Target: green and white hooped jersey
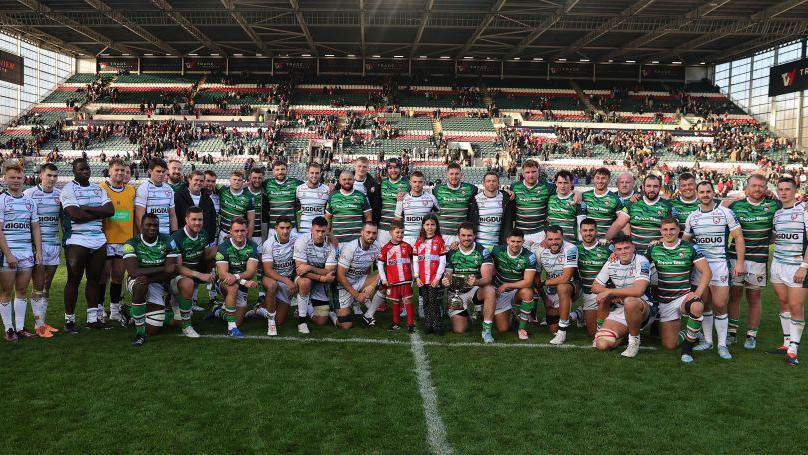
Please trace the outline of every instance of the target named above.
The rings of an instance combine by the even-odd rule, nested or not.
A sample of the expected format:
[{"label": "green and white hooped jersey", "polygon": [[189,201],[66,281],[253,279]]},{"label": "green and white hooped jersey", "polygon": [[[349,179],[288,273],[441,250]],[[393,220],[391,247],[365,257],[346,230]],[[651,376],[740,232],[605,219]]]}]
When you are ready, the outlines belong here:
[{"label": "green and white hooped jersey", "polygon": [[273,269],[286,278],[292,279],[295,275],[294,247],[298,237],[296,233],[292,230],[290,237],[286,243],[281,243],[276,233],[272,233],[262,246],[262,262],[273,262]]},{"label": "green and white hooped jersey", "polygon": [[699,249],[707,260],[712,263],[727,262],[728,245],[730,232],[741,228],[735,214],[729,209],[720,205],[716,205],[712,210],[705,212],[700,209],[691,213],[686,220],[684,234],[692,236],[693,242]]},{"label": "green and white hooped jersey", "polygon": [[[773,199],[765,199],[758,203],[753,203],[747,198],[732,203],[729,207],[735,214],[741,226],[745,247],[745,261],[767,264],[769,256],[769,248],[775,213],[781,206],[780,201]],[[732,242],[729,254],[730,258],[735,258],[735,242]]]},{"label": "green and white hooped jersey", "polygon": [[599,272],[609,259],[611,252],[606,246],[601,245],[597,242],[591,247],[586,246],[582,241],[576,244],[578,255],[578,271],[581,281],[582,287],[582,291],[587,294],[591,294],[591,286]]},{"label": "green and white hooped jersey", "polygon": [[269,203],[269,220],[264,220],[267,222],[270,229],[274,228],[276,219],[281,216],[285,216],[289,217],[294,228],[297,224],[295,217],[295,207],[296,193],[297,189],[303,182],[299,179],[287,177],[284,181],[280,182],[273,177],[265,180],[264,187]]},{"label": "green and white hooped jersey", "polygon": [[661,303],[669,303],[687,294],[691,289],[691,273],[693,269],[693,264],[706,259],[696,246],[679,239],[674,246],[670,247],[660,243],[648,248],[648,258],[651,264],[651,284],[657,287],[657,297]]},{"label": "green and white hooped jersey", "polygon": [[298,186],[296,190],[296,196],[300,209],[300,219],[298,228],[298,232],[303,233],[308,233],[311,229],[311,224],[314,218],[325,215],[325,207],[328,201],[330,191],[328,186],[324,184],[318,184],[316,188],[311,188],[307,182]]},{"label": "green and white hooped jersey", "polygon": [[628,215],[631,229],[631,240],[635,244],[638,253],[644,254],[651,242],[661,239],[660,227],[663,219],[670,216],[676,217],[677,212],[668,201],[658,197],[655,201],[649,201],[644,197],[635,202],[626,201],[620,212],[623,216]]},{"label": "green and white hooped jersey", "polygon": [[405,237],[418,237],[420,232],[422,220],[431,212],[440,212],[440,208],[435,197],[431,194],[425,192],[420,195],[415,196],[408,192],[402,200],[397,202],[395,213],[396,217],[402,218],[404,225],[404,233]]},{"label": "green and white hooped jersey", "polygon": [[254,201],[248,190],[243,189],[236,193],[232,191],[230,187],[219,187],[220,211],[219,215],[220,229],[221,231],[229,234],[232,221],[234,218],[240,216],[246,219],[249,211],[254,211]]},{"label": "green and white hooped jersey", "polygon": [[361,278],[367,276],[371,267],[379,257],[381,246],[378,241],[375,241],[366,248],[362,248],[362,240],[358,238],[341,248],[338,261],[338,265],[347,269],[346,276],[349,278]]},{"label": "green and white hooped jersey", "polygon": [[506,202],[505,197],[501,191],[498,191],[494,197],[490,197],[486,196],[485,192],[481,191],[474,196],[474,200],[478,208],[478,220],[471,220],[476,226],[477,230],[476,241],[485,247],[492,248],[498,244],[502,227],[502,223]]},{"label": "green and white hooped jersey", "polygon": [[167,235],[171,232],[169,210],[175,206],[174,197],[174,191],[169,185],[165,184],[156,185],[151,179],[148,179],[137,187],[135,198],[135,206],[143,207],[146,213],[152,213],[158,216],[159,224],[159,233]]},{"label": "green and white hooped jersey", "polygon": [[36,204],[38,219],[41,232],[42,244],[50,246],[59,246],[59,228],[61,208],[60,197],[61,191],[57,188],[53,188],[52,192],[45,192],[39,184],[35,186],[27,189],[22,193],[32,199]]},{"label": "green and white hooped jersey", "polygon": [[442,232],[446,235],[457,235],[460,224],[466,221],[469,207],[472,198],[478,191],[477,187],[466,182],[461,182],[457,188],[452,188],[446,183],[439,184],[433,188],[432,192],[440,208],[438,216]]},{"label": "green and white hooped jersey", "polygon": [[167,257],[176,257],[180,255],[177,246],[171,236],[163,234],[158,234],[157,238],[152,243],[148,243],[141,234],[128,240],[123,247],[123,259],[134,257],[137,259],[139,267],[146,268],[161,267],[165,264]]},{"label": "green and white hooped jersey", "polygon": [[[693,212],[698,210],[700,203],[698,198],[691,201],[684,201],[680,196],[679,198],[671,199],[669,201],[676,211],[676,217],[679,221],[680,229],[684,231],[687,218]],[[720,200],[716,203],[719,204]]]},{"label": "green and white hooped jersey", "polygon": [[[453,276],[470,276],[481,277],[481,268],[486,264],[493,264],[491,256],[489,251],[481,245],[475,242],[473,250],[465,251],[460,247],[447,253],[446,266],[446,271],[451,271]],[[471,288],[465,285],[461,291],[467,291]]]},{"label": "green and white hooped jersey", "polygon": [[774,218],[774,231],[775,235],[774,260],[781,264],[794,265],[800,265],[803,260],[805,251],[808,246],[808,214],[806,214],[804,202],[800,202],[789,208],[783,207],[776,211]]},{"label": "green and white hooped jersey", "polygon": [[215,258],[216,263],[228,263],[228,273],[233,274],[242,273],[246,271],[248,262],[252,260],[259,262],[258,246],[248,238],[244,245],[240,247],[234,244],[232,238],[228,238],[223,243],[219,244]]},{"label": "green and white hooped jersey", "polygon": [[[632,285],[637,281],[644,281],[650,284],[650,263],[646,257],[636,253],[627,264],[623,264],[620,260],[607,262],[598,274],[594,281],[605,287],[610,281],[618,289],[626,288]],[[648,293],[646,291],[646,298]]]},{"label": "green and white hooped jersey", "polygon": [[331,229],[333,234],[339,243],[349,242],[358,238],[361,232],[364,218],[364,213],[371,210],[371,206],[367,197],[364,193],[354,190],[346,194],[340,189],[330,195],[329,199],[326,205],[326,213],[332,215],[331,222]]},{"label": "green and white hooped jersey", "polygon": [[577,216],[582,213],[582,207],[573,202],[574,197],[574,193],[570,193],[568,196],[563,198],[556,194],[551,195],[548,201],[547,210],[547,226],[556,225],[561,227],[564,239],[569,242],[575,242],[577,239]]},{"label": "green and white hooped jersey", "polygon": [[258,238],[262,237],[262,223],[267,220],[262,220],[263,208],[263,198],[264,194],[262,190],[257,193],[253,192],[252,188],[247,187],[247,191],[253,200],[253,208],[255,212],[254,217],[254,225],[253,238]]},{"label": "green and white hooped jersey", "polygon": [[177,250],[180,254],[182,258],[182,264],[192,270],[196,270],[203,257],[205,249],[209,245],[210,241],[207,237],[207,232],[203,229],[194,237],[189,234],[186,226],[174,232],[171,237],[175,244]]},{"label": "green and white hooped jersey", "polygon": [[582,195],[582,199],[581,214],[595,221],[597,230],[599,236],[604,236],[614,222],[617,216],[617,212],[621,209],[623,205],[618,196],[614,193],[607,190],[605,194],[597,195],[594,189],[586,191]]},{"label": "green and white hooped jersey", "polygon": [[508,245],[498,245],[493,248],[491,255],[495,268],[494,285],[499,286],[506,283],[513,283],[523,280],[525,271],[537,271],[537,263],[536,256],[526,248],[523,247],[519,253],[512,255],[508,249]]},{"label": "green and white hooped jersey", "polygon": [[538,182],[533,186],[528,186],[522,181],[513,185],[512,189],[515,199],[515,227],[520,229],[526,234],[532,234],[543,230],[547,225],[547,209],[550,196],[555,193],[555,186],[547,182]]},{"label": "green and white hooped jersey", "polygon": [[397,198],[399,193],[409,193],[409,182],[401,176],[398,181],[393,181],[388,178],[382,179],[381,186],[381,213],[379,227],[379,231],[388,231],[390,227],[390,222],[396,217],[395,212],[398,201]]}]

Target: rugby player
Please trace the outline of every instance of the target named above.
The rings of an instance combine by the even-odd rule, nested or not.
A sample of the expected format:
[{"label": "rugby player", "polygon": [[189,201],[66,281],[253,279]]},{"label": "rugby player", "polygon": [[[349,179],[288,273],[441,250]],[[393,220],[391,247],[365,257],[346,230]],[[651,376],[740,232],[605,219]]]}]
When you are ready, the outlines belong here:
[{"label": "rugby player", "polygon": [[372,212],[372,221],[379,223],[381,204],[381,193],[379,185],[368,173],[369,161],[367,157],[361,156],[354,161],[354,179],[353,186],[355,190],[365,195],[368,199]]},{"label": "rugby player", "polygon": [[[19,338],[30,338],[37,337],[36,333],[30,331],[24,327],[28,303],[26,299],[27,291],[35,264],[42,264],[43,253],[41,231],[36,203],[22,191],[25,174],[22,166],[11,160],[4,167],[4,182],[7,189],[0,194],[0,250],[2,257],[0,264],[0,310],[5,328],[5,340],[15,342]],[[12,325],[12,307],[11,298],[12,292],[16,293],[13,304],[14,319]]]},{"label": "rugby player", "polygon": [[546,238],[543,243],[535,243],[531,248],[542,270],[546,273],[547,278],[543,283],[539,272],[536,277],[538,288],[542,290],[545,297],[546,317],[547,325],[551,332],[555,334],[550,343],[556,345],[563,344],[566,340],[567,332],[570,322],[570,312],[572,304],[580,290],[580,285],[575,278],[578,262],[578,251],[576,245],[564,240],[562,227],[555,225],[550,225],[545,231]]},{"label": "rugby player", "polygon": [[[494,316],[497,328],[500,333],[510,330],[511,315],[514,310],[518,311],[519,326],[518,333],[519,339],[528,340],[527,324],[531,313],[535,306],[532,287],[537,270],[537,257],[524,246],[524,235],[520,229],[512,229],[507,238],[507,244],[495,246],[491,253],[491,257],[495,272],[493,284],[496,290],[496,305]],[[517,297],[519,301],[518,306],[516,302]]]},{"label": "rugby player", "polygon": [[[344,329],[348,329],[352,327],[351,309],[363,304],[367,306],[373,305],[377,308],[384,300],[384,295],[376,291],[379,281],[379,275],[371,272],[371,268],[379,256],[381,248],[377,241],[377,225],[371,221],[364,221],[360,237],[342,246],[340,250],[336,273],[339,308],[336,313],[337,326]],[[394,322],[391,330],[398,330]],[[410,326],[409,331],[414,331],[414,326]],[[372,298],[377,301],[371,303]]]},{"label": "rugby player", "polygon": [[339,190],[332,193],[326,205],[325,217],[329,224],[329,233],[332,241],[336,241],[341,247],[359,238],[364,222],[372,220],[372,210],[368,199],[363,193],[356,190],[354,186],[354,178],[353,171],[347,170],[342,170],[339,176]]},{"label": "rugby player", "polygon": [[60,200],[64,213],[64,233],[63,238],[68,275],[65,284],[64,294],[65,306],[65,331],[72,333],[78,332],[75,322],[75,309],[78,297],[78,288],[86,271],[87,280],[85,288],[85,296],[87,304],[87,327],[93,329],[107,329],[106,325],[98,321],[98,308],[101,304],[102,299],[100,279],[106,260],[106,240],[102,227],[102,220],[115,215],[115,208],[105,191],[98,185],[90,182],[91,171],[87,160],[80,158],[73,161],[72,165],[74,180],[64,186],[60,194]]},{"label": "rugby player", "polygon": [[612,254],[610,250],[599,241],[598,234],[599,234],[597,221],[592,218],[586,218],[581,221],[579,228],[582,240],[576,244],[578,255],[577,269],[581,280],[581,296],[582,304],[580,314],[572,313],[570,319],[577,319],[578,315],[585,323],[587,332],[590,338],[594,339],[597,328],[597,306],[596,295],[592,291],[592,285],[597,275],[609,259]]},{"label": "rugby player", "polygon": [[[617,347],[623,339],[628,335],[628,346],[621,355],[625,357],[634,357],[638,354],[640,346],[640,330],[651,321],[652,304],[647,294],[650,282],[650,264],[645,257],[635,252],[635,246],[630,237],[620,234],[613,241],[616,260],[607,262],[598,274],[592,285],[592,292],[597,293],[598,313],[598,330],[595,337],[595,347],[601,351]],[[615,288],[606,287],[611,282]]]},{"label": "rugby player", "polygon": [[304,234],[310,232],[312,220],[317,217],[323,217],[325,214],[325,207],[331,191],[328,185],[321,182],[322,168],[318,163],[309,163],[307,170],[307,180],[296,188],[296,204],[299,208],[299,219],[298,234]]},{"label": "rugby player", "polygon": [[145,213],[140,222],[140,234],[126,241],[123,248],[123,258],[128,276],[127,287],[132,296],[131,315],[136,328],[136,336],[132,343],[133,347],[141,347],[146,341],[146,337],[156,334],[165,322],[165,308],[164,293],[166,286],[176,275],[176,266],[179,255],[171,236],[159,233],[160,221],[156,213]]},{"label": "rugby player", "polygon": [[676,211],[680,226],[680,231],[683,232],[687,218],[691,213],[699,209],[700,201],[696,194],[696,181],[694,175],[686,172],[679,175],[678,180],[678,190],[679,196],[669,200]]},{"label": "rugby player", "polygon": [[[767,187],[767,178],[760,174],[753,174],[747,178],[744,198],[739,200],[726,200],[723,204],[734,212],[740,224],[745,246],[744,275],[733,276],[730,289],[728,311],[729,317],[728,344],[735,341],[740,313],[740,307],[744,292],[748,303],[747,326],[747,335],[744,345],[745,349],[755,349],[757,345],[757,336],[762,314],[761,292],[767,283],[767,272],[774,215],[781,206],[780,201],[766,197]],[[736,263],[736,247],[733,242],[729,250],[730,266],[734,270]]]},{"label": "rugby player", "polygon": [[[101,279],[101,294],[103,304],[106,285],[109,281],[110,307],[110,320],[128,322],[121,319],[122,292],[122,286],[125,270],[123,258],[123,244],[137,234],[134,216],[135,187],[124,183],[125,173],[128,167],[122,160],[114,158],[109,162],[108,179],[98,185],[105,191],[116,211],[113,216],[103,220],[103,231],[107,241],[106,261],[103,275]],[[103,315],[103,307],[99,308]]]},{"label": "rugby player", "polygon": [[[444,236],[445,242],[450,245],[458,240],[456,233],[461,223],[467,220],[469,207],[472,199],[478,192],[477,186],[462,181],[462,173],[460,164],[453,162],[448,165],[446,182],[437,185],[433,188],[432,193],[441,209],[438,216],[443,231],[452,234]],[[420,227],[420,221],[414,237],[417,237],[417,232]]]},{"label": "rugby player", "polygon": [[254,202],[249,192],[244,190],[244,172],[236,170],[231,173],[229,181],[229,186],[217,185],[217,192],[219,195],[220,204],[219,219],[219,235],[218,244],[222,244],[225,238],[230,236],[230,232],[232,220],[238,217],[243,218],[246,224],[248,238],[252,238],[255,226],[255,213]]},{"label": "rugby player", "polygon": [[271,235],[275,225],[275,221],[278,217],[283,216],[287,217],[292,223],[293,230],[297,228],[297,223],[295,215],[296,209],[296,197],[297,189],[303,182],[296,178],[288,177],[288,171],[286,163],[282,161],[276,160],[272,165],[273,176],[265,180],[263,183],[268,203],[268,207],[266,211],[268,215],[267,223],[268,229],[267,234]]},{"label": "rugby player", "polygon": [[422,221],[426,215],[432,212],[439,212],[440,208],[435,197],[431,194],[424,192],[424,175],[419,171],[413,171],[410,176],[409,181],[411,190],[406,194],[397,203],[395,211],[395,219],[403,222],[404,230],[404,242],[413,245],[418,237],[420,232]]},{"label": "rugby player", "polygon": [[[681,360],[685,363],[693,363],[692,350],[702,326],[704,306],[701,299],[708,289],[712,276],[712,271],[707,260],[698,248],[685,241],[680,239],[679,221],[674,218],[667,218],[663,220],[661,229],[662,239],[660,243],[651,246],[648,251],[648,258],[651,264],[651,278],[652,294],[658,306],[662,347],[669,349],[675,349],[678,343],[682,316],[687,316],[686,329],[681,348]],[[695,288],[691,291],[691,272],[694,268],[699,272]]]},{"label": "rugby player", "polygon": [[183,228],[176,231],[171,236],[178,254],[178,261],[176,270],[178,275],[171,280],[170,289],[172,296],[172,307],[176,301],[177,306],[173,309],[174,321],[179,320],[185,336],[192,338],[200,337],[191,324],[191,320],[195,290],[199,284],[214,284],[216,280],[212,271],[213,263],[216,253],[216,248],[209,246],[210,242],[207,233],[203,228],[204,224],[204,213],[202,208],[198,206],[191,206],[186,210]]},{"label": "rugby player", "polygon": [[294,249],[298,236],[292,227],[292,222],[288,217],[280,216],[275,221],[275,228],[273,232],[262,246],[263,287],[267,290],[266,297],[262,302],[264,311],[257,310],[257,314],[264,316],[267,320],[267,335],[272,336],[277,335],[277,326],[284,323],[289,312],[292,300],[298,293],[298,286],[295,280],[295,262],[293,257]]},{"label": "rugby player", "polygon": [[23,194],[35,202],[41,235],[42,249],[42,261],[34,265],[32,277],[32,286],[31,305],[34,316],[35,330],[38,336],[44,338],[51,338],[52,334],[59,331],[45,322],[51,285],[60,260],[61,246],[59,236],[61,205],[59,200],[60,190],[54,186],[58,179],[58,169],[53,163],[44,163],[39,170],[39,176],[40,184],[25,190]]},{"label": "rugby player", "polygon": [[599,237],[605,236],[610,227],[617,217],[617,212],[621,209],[622,205],[621,199],[607,188],[610,181],[611,173],[607,168],[601,167],[596,170],[594,174],[593,181],[594,188],[583,193],[581,208],[582,213],[578,218],[580,221],[588,217],[596,222],[597,232]]},{"label": "rugby player", "polygon": [[395,218],[395,212],[397,203],[409,190],[409,184],[408,179],[402,178],[401,171],[401,164],[399,158],[392,158],[386,161],[386,167],[387,177],[382,179],[380,187],[381,197],[381,205],[379,227],[379,242],[384,245],[389,241],[389,234],[390,224]]},{"label": "rugby player", "polygon": [[637,253],[644,254],[650,244],[655,241],[659,241],[661,237],[660,231],[662,219],[671,216],[676,217],[676,212],[669,201],[661,198],[660,193],[661,179],[656,175],[648,174],[643,181],[643,197],[637,201],[623,200],[623,206],[618,213],[618,217],[609,229],[605,237],[607,240],[611,240],[621,231],[625,230],[630,232],[630,238],[634,242]]},{"label": "rugby player", "polygon": [[168,169],[167,173],[168,179],[167,183],[175,193],[187,187],[187,185],[183,173],[183,164],[178,160],[172,159],[168,161]]},{"label": "rugby player", "polygon": [[[744,275],[744,266],[745,246],[740,225],[734,213],[729,209],[718,204],[715,199],[715,194],[712,182],[702,181],[697,186],[697,192],[700,203],[699,208],[688,216],[682,238],[686,241],[693,241],[707,260],[712,273],[709,289],[704,300],[705,306],[703,326],[704,339],[693,349],[699,351],[711,349],[713,337],[712,330],[714,324],[718,337],[717,349],[720,357],[727,360],[732,358],[727,345],[728,321],[727,308],[729,296],[729,288],[730,276]],[[732,270],[729,271],[727,253],[729,240],[726,233],[732,237],[736,252],[736,263]],[[699,281],[699,269],[695,269],[692,278],[692,283],[696,285]]]},{"label": "rugby player", "polygon": [[471,200],[467,221],[477,226],[477,242],[490,250],[495,246],[505,244],[507,240],[506,229],[510,229],[512,225],[512,215],[514,208],[514,203],[509,193],[500,189],[500,181],[496,172],[490,171],[483,176],[483,190],[477,193]]},{"label": "rugby player", "polygon": [[219,281],[219,287],[224,297],[223,312],[220,308],[213,312],[227,322],[228,336],[237,339],[245,338],[239,327],[243,323],[248,303],[248,290],[259,285],[254,279],[257,273],[260,260],[259,255],[259,246],[249,239],[248,230],[248,221],[238,215],[230,221],[230,236],[218,245],[215,257],[216,265],[216,274]]},{"label": "rugby player", "polygon": [[[547,206],[550,197],[555,191],[555,187],[551,182],[538,182],[538,162],[528,158],[523,164],[523,180],[513,185],[512,190],[514,194],[514,227],[523,231],[525,235],[525,244],[528,248],[534,243],[541,242],[544,238],[543,230],[546,226]],[[511,228],[507,225],[506,229]]]},{"label": "rugby player", "polygon": [[475,241],[474,225],[468,222],[463,222],[460,226],[458,233],[459,243],[458,248],[448,252],[446,262],[446,270],[442,281],[443,285],[450,288],[449,303],[453,294],[452,279],[454,275],[463,280],[459,296],[462,302],[462,307],[449,307],[448,313],[451,319],[452,329],[455,333],[464,333],[468,328],[468,319],[474,313],[478,313],[481,301],[483,314],[482,337],[485,343],[494,343],[492,331],[496,307],[496,290],[492,284],[494,273],[494,267],[489,251]]},{"label": "rugby player", "polygon": [[555,193],[549,197],[547,205],[547,224],[561,227],[565,242],[577,242],[577,217],[583,213],[583,208],[581,204],[574,202],[573,185],[572,187],[573,176],[571,172],[567,170],[560,170],[555,175],[553,180],[555,185]]},{"label": "rugby player", "polygon": [[313,307],[311,319],[314,324],[320,326],[325,325],[329,320],[329,301],[326,288],[335,280],[337,264],[337,251],[333,244],[327,239],[328,221],[323,217],[317,217],[312,220],[310,232],[299,236],[294,245],[293,257],[295,261],[296,278],[295,282],[298,286],[298,332],[304,334],[311,333],[306,323],[309,307]]},{"label": "rugby player", "polygon": [[625,204],[628,201],[634,198],[635,194],[635,185],[636,183],[634,175],[628,171],[624,171],[617,176],[617,188],[618,190],[617,195],[621,203]]},{"label": "rugby player", "polygon": [[792,177],[780,177],[777,186],[777,194],[783,206],[776,211],[774,218],[774,253],[771,268],[771,281],[780,303],[780,320],[784,336],[784,341],[782,347],[770,352],[780,354],[786,354],[786,361],[793,365],[798,365],[798,350],[805,323],[804,306],[808,290],[808,280],[805,275],[808,270],[808,213],[806,213],[805,202],[797,202],[796,197],[798,185]]},{"label": "rugby player", "polygon": [[177,229],[177,223],[174,198],[174,192],[171,187],[164,183],[167,165],[164,160],[156,158],[149,161],[149,178],[137,187],[135,198],[135,223],[139,225],[141,219],[145,213],[153,213],[157,215],[160,222],[160,234],[168,235]]},{"label": "rugby player", "polygon": [[250,170],[247,188],[250,195],[253,199],[254,217],[254,227],[251,238],[253,242],[260,246],[266,239],[267,230],[266,221],[263,216],[267,211],[269,204],[267,197],[263,187],[264,177],[264,168],[254,168]]}]

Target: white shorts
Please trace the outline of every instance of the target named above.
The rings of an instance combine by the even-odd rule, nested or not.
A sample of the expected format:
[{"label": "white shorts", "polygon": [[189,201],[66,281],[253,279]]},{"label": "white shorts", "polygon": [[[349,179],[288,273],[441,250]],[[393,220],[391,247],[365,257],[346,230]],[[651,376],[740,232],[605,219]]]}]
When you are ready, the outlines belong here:
[{"label": "white shorts", "polygon": [[[389,231],[383,230],[379,230],[378,233],[378,241],[381,246],[385,245],[391,240],[391,236]],[[411,246],[414,246],[414,243],[412,243]]]},{"label": "white shorts", "polygon": [[[745,274],[740,276],[732,276],[732,286],[740,286],[745,285],[752,288],[761,288],[766,286],[767,282],[767,264],[763,263],[748,261],[744,261],[744,268]],[[736,263],[736,259],[730,259],[730,270],[734,270]]]},{"label": "white shorts", "polygon": [[50,266],[56,266],[60,265],[60,261],[61,245],[42,245],[42,264],[39,265]]},{"label": "white shorts", "polygon": [[593,311],[598,309],[597,298],[597,294],[592,294],[582,293],[581,298],[582,303],[582,307],[584,311]]},{"label": "white shorts", "polygon": [[524,246],[529,249],[535,243],[541,243],[546,237],[545,231],[540,231],[535,233],[527,234],[524,237]]},{"label": "white shorts", "polygon": [[12,253],[17,260],[17,266],[13,269],[9,268],[6,256],[0,253],[0,257],[2,257],[2,261],[0,264],[0,271],[19,271],[33,268],[35,264],[35,258],[32,251],[16,251],[12,250]]},{"label": "white shorts", "polygon": [[503,293],[498,296],[496,302],[495,315],[497,315],[513,309],[513,302],[517,296],[518,290],[516,289],[512,289]]},{"label": "white shorts", "polygon": [[[621,305],[613,309],[612,309],[606,319],[607,321],[609,320],[614,321],[626,327],[628,327],[627,321],[625,317],[624,308],[625,306]],[[654,320],[653,316],[650,311],[648,316],[641,329],[643,329],[650,325]],[[650,306],[650,304],[647,300],[643,299],[643,301]]]},{"label": "white shorts", "polygon": [[116,243],[116,244],[107,243],[106,248],[107,252],[106,254],[108,258],[113,257],[119,258],[123,258],[123,244]]},{"label": "white shorts", "polygon": [[[356,302],[353,296],[346,290],[340,285],[338,285],[338,294],[339,308],[341,309],[350,308]],[[364,287],[367,275],[359,277],[348,277],[348,280],[354,290],[361,291]]]},{"label": "white shorts", "polygon": [[682,313],[680,309],[684,303],[686,295],[684,295],[671,302],[667,303],[658,303],[658,316],[660,322],[668,322],[678,320],[681,318]]},{"label": "white shorts", "polygon": [[85,235],[72,235],[65,241],[65,245],[74,245],[81,246],[88,249],[93,250],[97,250],[103,247],[106,243],[106,238],[104,235],[100,235],[92,237],[89,237]]},{"label": "white shorts", "polygon": [[[165,306],[164,294],[166,290],[164,284],[160,283],[149,283],[148,288],[147,295],[145,303],[154,305]],[[132,295],[133,291],[134,279],[129,278],[126,283],[128,292]]]},{"label": "white shorts", "polygon": [[[459,315],[464,311],[469,310],[472,312],[476,311],[475,308],[476,303],[475,298],[479,288],[478,286],[474,286],[469,290],[464,293],[459,294],[459,296],[464,305],[465,309],[449,309],[447,314],[451,317]],[[454,291],[447,291],[447,304],[454,294]]]},{"label": "white shorts", "polygon": [[794,265],[786,264],[774,260],[771,265],[771,283],[785,284],[787,286],[793,288],[808,288],[808,278],[802,283],[798,283],[794,282],[794,276],[799,268],[799,264]]},{"label": "white shorts", "polygon": [[276,301],[291,304],[293,295],[288,287],[284,282],[278,281],[278,286],[277,290],[275,294]]},{"label": "white shorts", "polygon": [[[329,301],[326,284],[318,282],[312,281],[311,284],[311,288],[309,296],[311,300],[325,301],[325,302]],[[298,283],[298,279],[301,277],[295,277],[295,283]]]},{"label": "white shorts", "polygon": [[[729,280],[730,277],[728,263],[724,261],[720,262],[708,262],[709,266],[712,272],[712,276],[709,285],[712,286],[725,287],[729,286],[730,281]],[[700,274],[697,268],[693,268],[691,278],[691,283],[695,285],[699,284]]]},{"label": "white shorts", "polygon": [[[560,307],[560,298],[555,289],[555,286],[544,286],[543,289],[546,296],[547,307],[552,309],[556,309]],[[579,283],[575,282],[571,282],[574,288],[574,292],[571,301],[574,302],[577,300],[581,288]]]}]

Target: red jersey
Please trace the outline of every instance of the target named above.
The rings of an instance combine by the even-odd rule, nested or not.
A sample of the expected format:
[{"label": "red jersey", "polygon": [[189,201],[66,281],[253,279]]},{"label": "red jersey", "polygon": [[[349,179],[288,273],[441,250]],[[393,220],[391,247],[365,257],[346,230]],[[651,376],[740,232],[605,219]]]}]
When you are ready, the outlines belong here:
[{"label": "red jersey", "polygon": [[431,283],[434,279],[437,273],[439,267],[440,257],[447,253],[445,242],[441,236],[436,236],[426,239],[422,238],[418,238],[415,243],[415,253],[418,257],[418,267],[419,265],[418,275],[423,283]]},{"label": "red jersey", "polygon": [[389,241],[381,250],[378,260],[384,262],[384,269],[388,284],[393,285],[412,282],[413,275],[412,270],[412,263],[413,249],[411,245],[403,241],[397,245]]}]

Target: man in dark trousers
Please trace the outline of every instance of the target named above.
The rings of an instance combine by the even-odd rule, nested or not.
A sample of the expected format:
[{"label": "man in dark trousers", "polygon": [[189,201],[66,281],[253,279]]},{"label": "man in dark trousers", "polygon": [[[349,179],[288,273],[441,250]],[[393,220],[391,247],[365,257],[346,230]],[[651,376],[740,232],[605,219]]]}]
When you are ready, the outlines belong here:
[{"label": "man in dark trousers", "polygon": [[178,225],[178,229],[182,229],[185,224],[185,217],[187,209],[192,206],[199,206],[203,211],[203,229],[210,240],[216,238],[217,214],[212,200],[209,193],[202,190],[205,174],[199,170],[191,172],[187,187],[175,192],[175,208],[177,215]]}]

